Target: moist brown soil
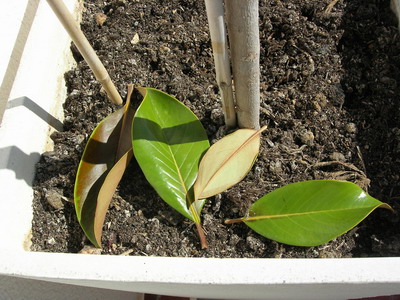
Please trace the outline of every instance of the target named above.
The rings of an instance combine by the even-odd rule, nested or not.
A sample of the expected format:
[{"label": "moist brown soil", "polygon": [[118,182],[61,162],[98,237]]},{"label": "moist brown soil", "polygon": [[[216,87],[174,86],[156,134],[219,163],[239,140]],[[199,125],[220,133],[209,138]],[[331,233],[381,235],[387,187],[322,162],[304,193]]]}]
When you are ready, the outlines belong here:
[{"label": "moist brown soil", "polygon": [[[136,162],[132,162],[115,193],[104,226],[102,254],[213,257],[339,257],[398,256],[400,252],[400,228],[398,211],[400,196],[400,84],[400,41],[395,18],[389,8],[389,0],[340,0],[327,12],[329,0],[309,1],[300,0],[276,1],[260,0],[261,76],[261,125],[268,125],[268,130],[263,133],[260,155],[251,171],[243,181],[227,191],[208,200],[203,211],[203,222],[209,245],[209,249],[201,250],[194,226],[162,201],[145,179]],[[118,88],[125,97],[127,83],[157,88],[174,96],[190,108],[202,122],[212,143],[225,134],[220,99],[215,79],[204,1],[190,0],[105,1],[86,0],[82,28],[108,70]],[[89,135],[99,122],[117,108],[109,103],[89,68],[77,51],[71,47],[78,66],[66,74],[68,96],[64,105],[65,112],[64,131],[53,133],[54,151],[43,154],[38,164],[34,188],[33,251],[78,252],[89,243],[78,224],[73,205],[73,188],[77,167]],[[243,216],[250,204],[265,194],[286,184],[305,180],[334,178],[356,182],[373,196],[391,205],[396,212],[378,209],[351,231],[322,246],[309,248],[288,246],[267,239],[253,232],[243,224],[225,225],[223,220]],[[95,15],[101,13],[108,17],[102,26],[97,24]],[[139,43],[131,43],[136,33],[139,37]]]}]

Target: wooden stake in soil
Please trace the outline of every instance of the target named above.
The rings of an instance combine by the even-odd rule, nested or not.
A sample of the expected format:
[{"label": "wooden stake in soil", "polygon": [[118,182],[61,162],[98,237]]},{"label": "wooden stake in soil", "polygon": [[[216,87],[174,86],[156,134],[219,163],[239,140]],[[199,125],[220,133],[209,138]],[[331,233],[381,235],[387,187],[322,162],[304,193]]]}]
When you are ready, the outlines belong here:
[{"label": "wooden stake in soil", "polygon": [[221,96],[223,111],[227,127],[235,127],[237,122],[236,119],[236,114],[234,104],[232,88],[232,78],[230,68],[228,50],[224,17],[223,0],[205,0],[207,14],[209,26],[212,45],[216,75],[217,84],[218,84]]},{"label": "wooden stake in soil", "polygon": [[110,78],[109,74],[84,35],[79,26],[64,4],[62,0],[47,0],[47,1],[68,33],[83,57],[93,72],[96,78],[101,84],[105,90],[108,96],[113,103],[118,105],[122,104],[122,99]]},{"label": "wooden stake in soil", "polygon": [[235,92],[236,103],[237,107],[236,109],[239,127],[244,128],[248,128],[259,129],[260,97],[260,75],[259,60],[260,52],[259,29],[258,23],[259,19],[258,8],[258,0],[226,0],[225,4],[226,8],[228,24],[228,31],[230,40],[230,44]]}]

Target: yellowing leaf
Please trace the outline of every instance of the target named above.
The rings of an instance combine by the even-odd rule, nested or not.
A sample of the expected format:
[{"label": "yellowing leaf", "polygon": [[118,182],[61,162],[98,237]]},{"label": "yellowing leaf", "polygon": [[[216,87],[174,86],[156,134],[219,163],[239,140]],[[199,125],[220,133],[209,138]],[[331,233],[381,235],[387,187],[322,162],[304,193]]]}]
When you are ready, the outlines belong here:
[{"label": "yellowing leaf", "polygon": [[268,127],[265,126],[259,130],[247,129],[241,129],[221,139],[210,148],[204,156],[200,164],[198,177],[194,185],[195,199],[204,199],[222,192],[239,182],[244,178],[251,168],[259,152],[260,142],[260,133]]}]

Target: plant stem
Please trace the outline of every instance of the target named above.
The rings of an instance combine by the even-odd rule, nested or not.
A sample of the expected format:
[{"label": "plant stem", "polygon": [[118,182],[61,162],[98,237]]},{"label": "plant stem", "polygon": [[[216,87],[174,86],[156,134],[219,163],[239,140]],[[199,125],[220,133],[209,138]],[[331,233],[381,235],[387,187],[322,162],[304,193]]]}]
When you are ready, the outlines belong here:
[{"label": "plant stem", "polygon": [[258,24],[259,20],[258,7],[258,0],[229,0],[225,2],[227,15],[231,54],[232,60],[233,76],[235,89],[236,109],[239,127],[258,129],[259,125],[260,101],[260,71],[259,60],[260,52],[259,29]]},{"label": "plant stem", "polygon": [[217,84],[218,84],[221,96],[223,111],[227,127],[235,127],[237,122],[232,89],[232,78],[230,68],[228,50],[224,17],[223,0],[205,0],[207,14],[209,26],[212,45],[216,75]]},{"label": "plant stem", "polygon": [[96,78],[101,84],[105,90],[109,98],[113,103],[118,105],[122,104],[122,99],[110,78],[108,73],[81,30],[79,24],[74,19],[63,2],[62,0],[47,0],[47,1],[70,36],[76,46],[93,72]]},{"label": "plant stem", "polygon": [[198,235],[200,240],[202,250],[208,248],[208,245],[204,231],[200,223],[195,223]]},{"label": "plant stem", "polygon": [[191,191],[186,192],[189,205],[189,209],[192,214],[194,223],[195,223],[202,249],[204,249],[208,248],[208,245],[204,231],[201,225],[201,220],[197,209],[195,205],[195,200],[193,200],[193,195]]},{"label": "plant stem", "polygon": [[241,223],[245,221],[245,218],[240,218],[236,219],[228,219],[224,221],[224,224],[228,224]]}]

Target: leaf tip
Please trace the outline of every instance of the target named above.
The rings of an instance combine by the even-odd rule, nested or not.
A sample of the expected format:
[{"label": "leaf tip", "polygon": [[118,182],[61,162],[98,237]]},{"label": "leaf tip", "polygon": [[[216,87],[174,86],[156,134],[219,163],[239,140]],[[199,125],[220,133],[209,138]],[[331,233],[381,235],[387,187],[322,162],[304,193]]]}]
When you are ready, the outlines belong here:
[{"label": "leaf tip", "polygon": [[267,129],[268,127],[268,125],[265,125],[259,129],[258,132],[261,133]]},{"label": "leaf tip", "polygon": [[147,90],[147,89],[143,87],[135,86],[135,89],[139,91],[140,94],[144,97],[146,96]]},{"label": "leaf tip", "polygon": [[390,205],[386,203],[383,203],[377,207],[387,209],[394,213],[395,211]]}]

